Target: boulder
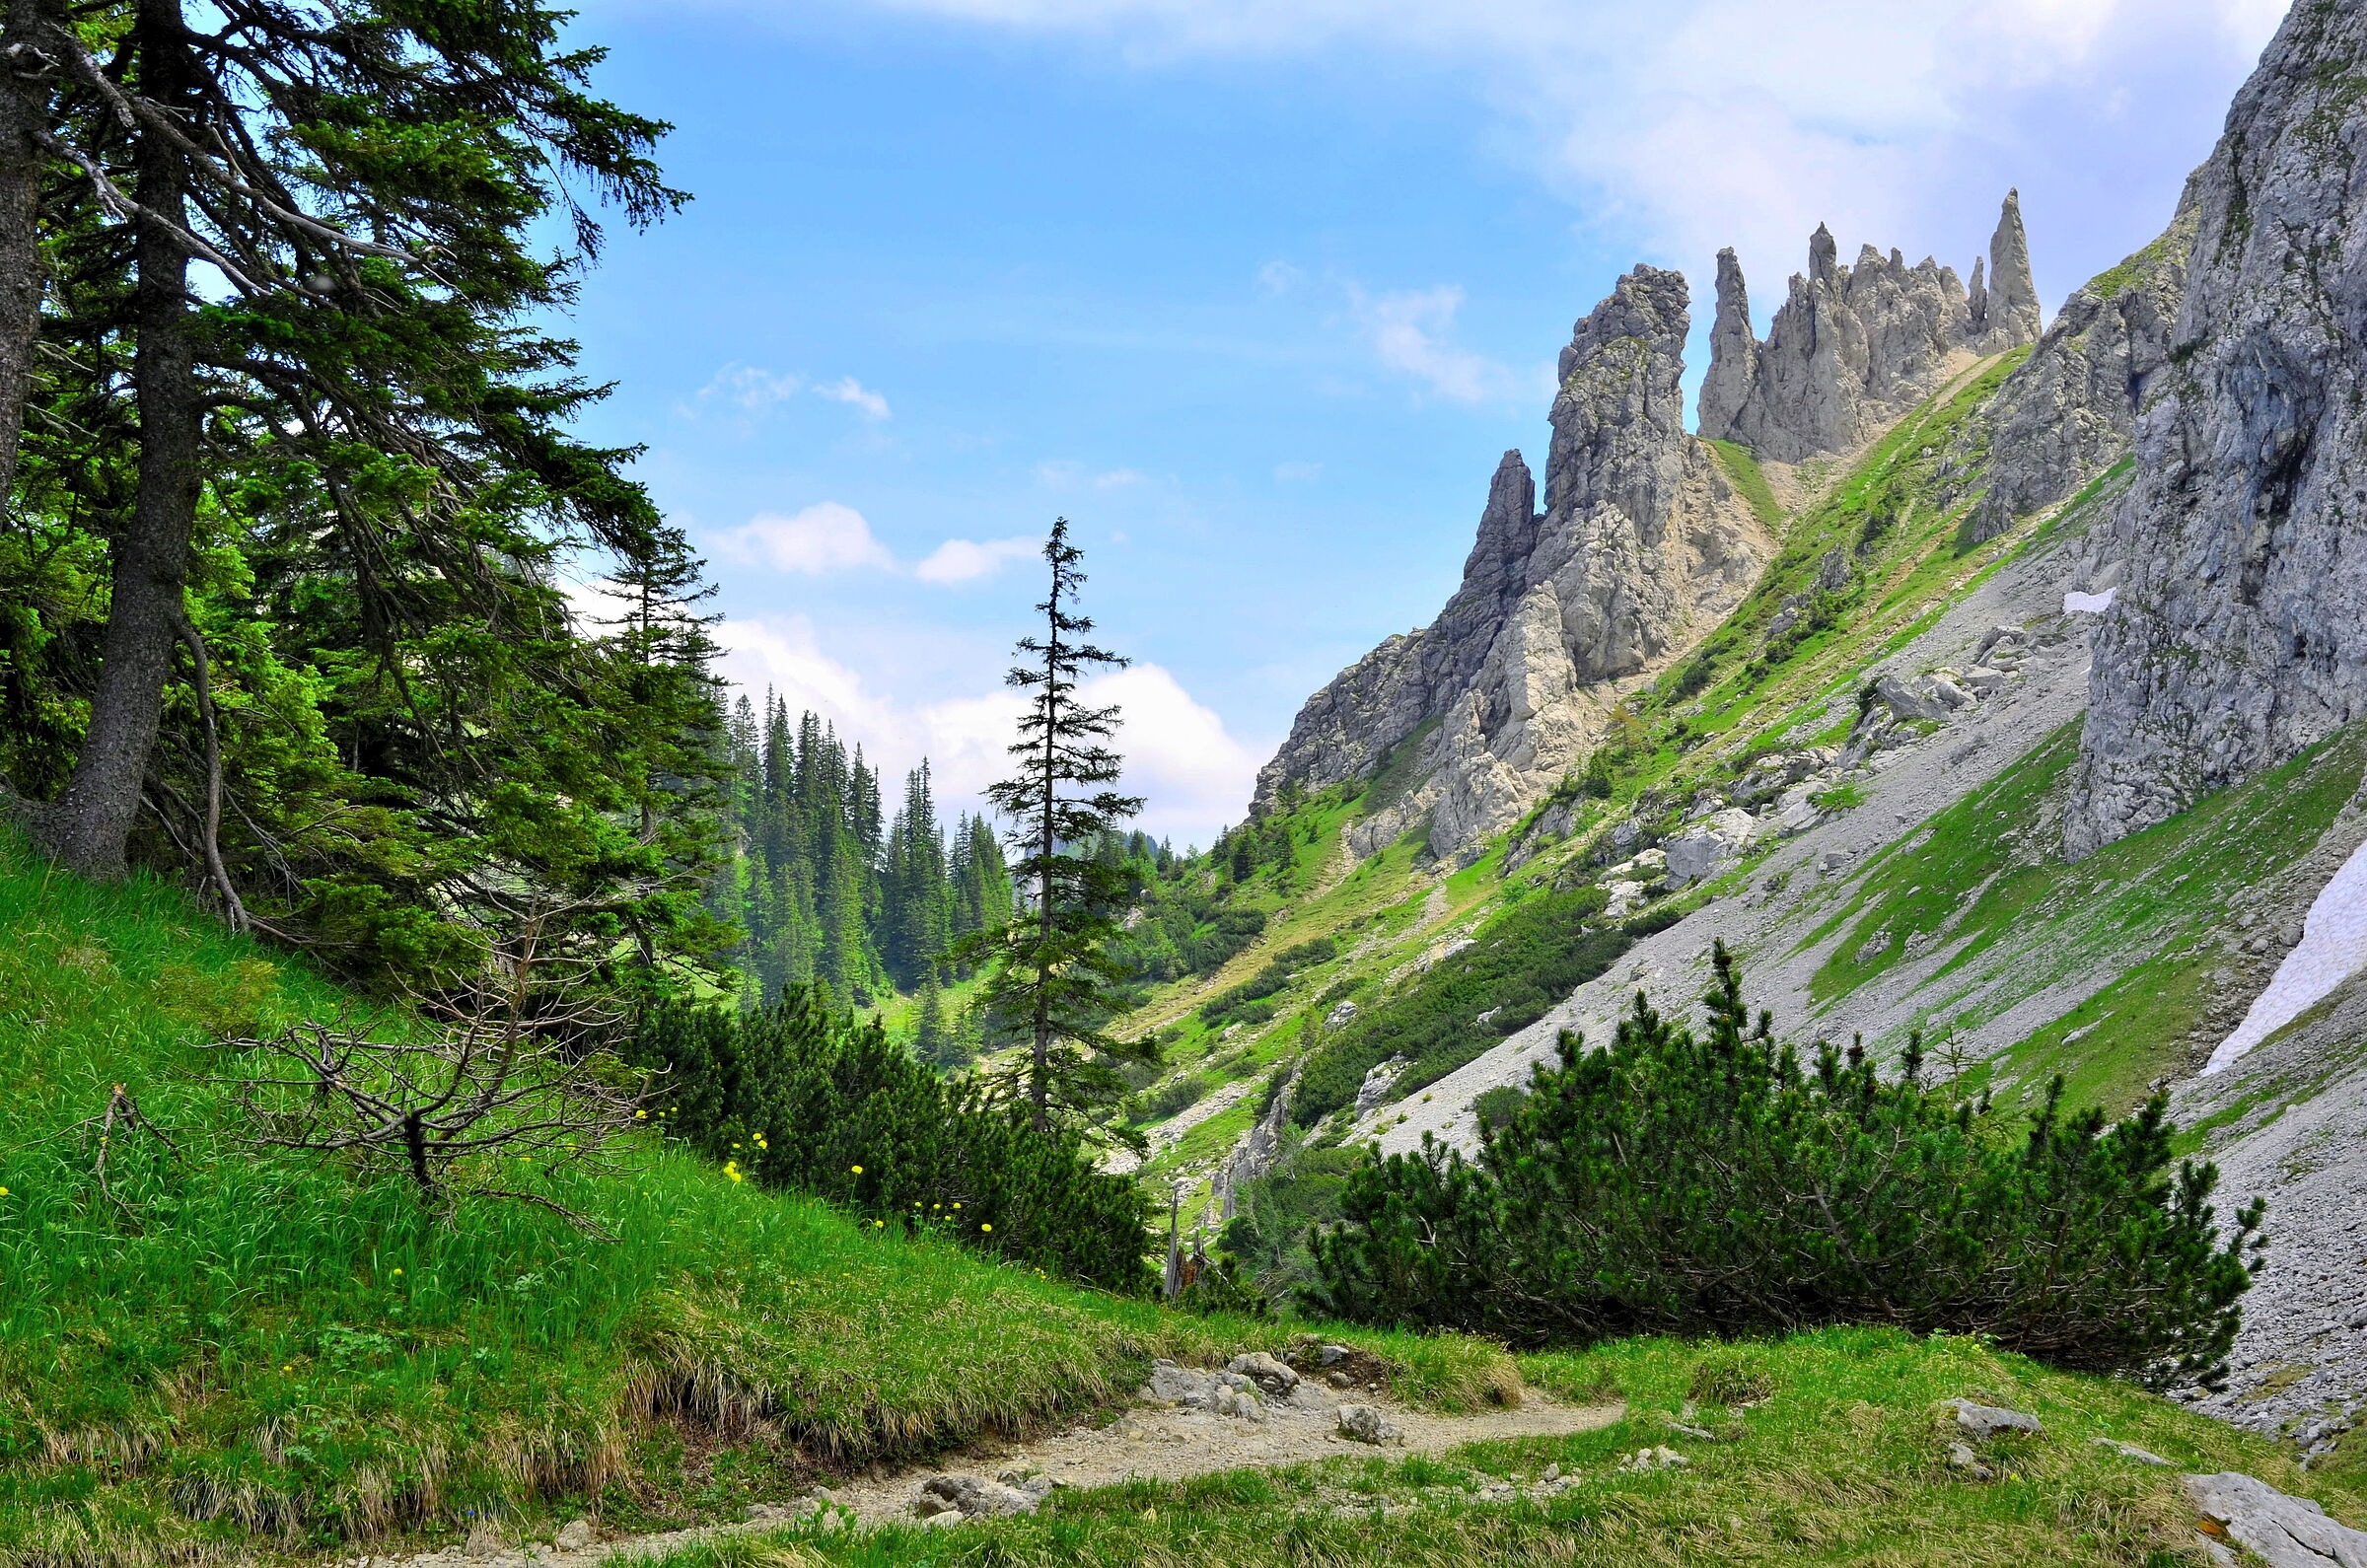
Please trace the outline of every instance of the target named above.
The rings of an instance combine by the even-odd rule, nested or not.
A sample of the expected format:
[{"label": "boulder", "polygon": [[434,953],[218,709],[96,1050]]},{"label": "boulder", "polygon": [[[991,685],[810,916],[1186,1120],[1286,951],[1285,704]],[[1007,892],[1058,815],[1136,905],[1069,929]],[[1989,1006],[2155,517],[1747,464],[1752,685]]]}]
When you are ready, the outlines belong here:
[{"label": "boulder", "polygon": [[1260,1351],[1237,1355],[1229,1362],[1226,1371],[1249,1378],[1262,1393],[1277,1397],[1285,1396],[1300,1383],[1299,1373],[1269,1353]]},{"label": "boulder", "polygon": [[2043,1425],[2037,1416],[2005,1408],[1982,1404],[1967,1399],[1945,1401],[1954,1412],[1955,1422],[1961,1428],[1976,1437],[1988,1437],[2000,1432],[2015,1431],[2035,1434],[2043,1431]]},{"label": "boulder", "polygon": [[1885,676],[1876,682],[1876,697],[1901,721],[1943,721],[1947,716],[1951,707],[1933,692],[1909,685],[1895,677]]},{"label": "boulder", "polygon": [[1665,846],[1670,884],[1677,889],[1706,880],[1741,857],[1757,837],[1759,825],[1749,814],[1735,807],[1720,811]]},{"label": "boulder", "polygon": [[588,1520],[578,1518],[563,1525],[556,1533],[554,1544],[557,1550],[568,1552],[583,1550],[593,1545],[596,1538],[594,1529]]},{"label": "boulder", "polygon": [[1341,1404],[1336,1411],[1337,1429],[1340,1435],[1354,1441],[1375,1445],[1402,1445],[1405,1440],[1403,1432],[1386,1418],[1378,1408],[1363,1404]]},{"label": "boulder", "polygon": [[939,1522],[934,1516],[949,1509],[964,1517],[996,1517],[1034,1512],[1041,1497],[1008,1484],[969,1475],[937,1474],[922,1482],[913,1512],[931,1524]]}]

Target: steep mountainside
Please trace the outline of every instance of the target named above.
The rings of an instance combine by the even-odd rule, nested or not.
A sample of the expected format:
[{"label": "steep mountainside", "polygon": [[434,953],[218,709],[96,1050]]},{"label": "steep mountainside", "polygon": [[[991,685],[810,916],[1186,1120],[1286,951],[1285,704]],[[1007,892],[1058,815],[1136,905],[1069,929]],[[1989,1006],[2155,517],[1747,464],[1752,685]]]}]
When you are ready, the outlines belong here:
[{"label": "steep mountainside", "polygon": [[[2013,200],[1975,285],[1871,253],[1842,269],[1826,235],[1764,342],[1751,335],[1739,267],[1724,260],[1700,443],[1670,422],[1594,424],[1561,411],[1661,405],[1589,398],[1614,361],[1585,323],[1566,369],[1544,518],[1530,522],[1524,473],[1507,463],[1458,599],[1435,627],[1390,642],[1315,699],[1260,782],[1260,821],[1295,857],[1229,894],[1263,911],[1265,936],[1206,983],[1171,986],[1138,1015],[1210,1094],[1162,1138],[1154,1169],[1191,1183],[1228,1170],[1204,1222],[1277,1278],[1304,1264],[1289,1241],[1362,1144],[1406,1151],[1431,1134],[1467,1144],[1566,1027],[1600,1039],[1640,991],[1665,1010],[1689,1008],[1723,940],[1787,1038],[1862,1042],[1889,1061],[1918,1033],[1941,1067],[2016,1105],[2063,1076],[2070,1096],[2120,1110],[2166,1091],[2194,1150],[2221,1163],[2224,1205],[2264,1196],[2273,1246],[2254,1293],[2233,1389],[2206,1407],[2325,1453],[2367,1411],[2367,697],[2361,361],[2367,5],[2303,3],[2288,17],[2163,235],[2076,292],[2042,333]],[[1623,497],[1645,493],[1603,457],[1649,443],[1710,497],[1757,497],[1743,585],[1655,547]],[[1691,605],[1622,644],[1567,606]],[[1253,1020],[1208,1005],[1255,972],[1271,976]],[[1644,294],[1681,299],[1681,282],[1640,270],[1590,323]],[[1675,341],[1650,361],[1673,388]],[[1560,621],[1528,613],[1549,585]],[[1758,463],[1801,464],[1771,486]]]}]

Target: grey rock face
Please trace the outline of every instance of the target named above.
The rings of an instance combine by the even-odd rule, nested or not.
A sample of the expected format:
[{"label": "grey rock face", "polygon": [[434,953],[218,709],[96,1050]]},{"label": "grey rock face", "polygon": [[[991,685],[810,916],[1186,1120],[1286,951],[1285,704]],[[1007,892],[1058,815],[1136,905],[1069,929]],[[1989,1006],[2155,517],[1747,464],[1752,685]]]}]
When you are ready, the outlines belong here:
[{"label": "grey rock face", "polygon": [[1295,1066],[1279,1088],[1271,1104],[1235,1146],[1212,1180],[1213,1194],[1223,1219],[1230,1220],[1237,1214],[1239,1192],[1248,1182],[1266,1174],[1279,1158],[1300,1070]]},{"label": "grey rock face", "polygon": [[2252,1476],[2234,1472],[2186,1476],[2188,1496],[2200,1514],[2223,1525],[2229,1537],[2273,1568],[2367,1568],[2367,1534],[2327,1517],[2318,1503],[2282,1493]]},{"label": "grey rock face", "polygon": [[2225,134],[2198,177],[2198,224],[2169,367],[2138,425],[2136,479],[2100,545],[2126,568],[2115,605],[2097,627],[2082,754],[2064,823],[2065,849],[2077,856],[2171,816],[2204,793],[2273,764],[2367,711],[2367,364],[2356,347],[2367,310],[2367,195],[2356,161],[2367,140],[2367,111],[2347,85],[2367,47],[2367,8],[2296,6],[2231,107]]},{"label": "grey rock face", "polygon": [[1689,315],[1683,276],[1647,266],[1630,271],[1596,311],[1580,321],[1561,358],[1542,516],[1529,470],[1516,451],[1500,463],[1460,588],[1432,626],[1387,641],[1307,702],[1282,748],[1260,773],[1255,810],[1265,810],[1286,778],[1312,789],[1373,775],[1396,748],[1432,724],[1413,771],[1417,784],[1399,804],[1366,822],[1350,848],[1366,853],[1427,817],[1432,850],[1451,856],[1510,823],[1581,758],[1600,734],[1621,681],[1667,665],[1737,605],[1772,552],[1772,540],[1708,451],[1685,432],[1679,384]]},{"label": "grey rock face", "polygon": [[2009,192],[1994,236],[1986,275],[1978,267],[1970,293],[1954,271],[1928,257],[1910,267],[1896,249],[1886,256],[1867,246],[1853,267],[1839,265],[1834,238],[1822,225],[1812,238],[1809,270],[1794,277],[1763,344],[1751,339],[1743,276],[1728,252],[1720,262],[1720,315],[1699,408],[1702,436],[1747,444],[1762,460],[1790,463],[1852,450],[1936,391],[1970,356],[1993,354],[2037,340],[2041,323],[2017,197]]},{"label": "grey rock face", "polygon": [[1967,536],[1976,542],[2002,535],[2019,519],[2067,498],[2132,450],[2136,421],[2169,362],[2172,329],[2185,292],[2185,273],[2197,219],[2192,185],[2175,221],[2159,239],[2072,295],[2027,360],[2003,383],[1992,402],[1968,424],[1951,459],[1965,466],[1971,485],[1984,486],[1965,525]]}]

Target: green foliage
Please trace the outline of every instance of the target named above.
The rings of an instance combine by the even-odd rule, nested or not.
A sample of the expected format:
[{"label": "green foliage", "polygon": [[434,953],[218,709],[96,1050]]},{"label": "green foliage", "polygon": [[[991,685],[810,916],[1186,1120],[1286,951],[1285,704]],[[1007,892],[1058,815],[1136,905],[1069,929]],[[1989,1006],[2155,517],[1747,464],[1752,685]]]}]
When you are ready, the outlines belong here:
[{"label": "green foliage", "polygon": [[[56,845],[124,841],[100,805],[127,780],[132,860],[201,880],[235,923],[245,911],[355,977],[430,990],[481,962],[484,935],[526,905],[579,911],[547,939],[588,962],[623,951],[648,971],[698,959],[726,936],[699,908],[698,882],[713,863],[714,704],[697,602],[698,562],[624,469],[633,453],[583,444],[567,428],[603,392],[574,375],[575,345],[548,334],[602,235],[584,201],[610,201],[637,227],[680,205],[648,157],[666,127],[598,100],[587,80],[602,51],[561,37],[562,17],[531,3],[466,17],[433,8],[287,6],[183,24],[181,5],[161,3],[50,42],[107,56],[38,90],[55,162],[40,209],[50,260],[30,441],[0,530],[0,600],[30,613],[0,618],[0,766]],[[120,176],[140,166],[140,209],[65,176],[69,145]],[[606,575],[624,611],[605,628],[571,610],[557,583]],[[220,287],[182,286],[191,255],[211,255]],[[205,157],[155,156],[168,133],[215,149]],[[179,214],[195,244],[151,244]],[[121,855],[96,846],[73,857],[100,870]],[[101,720],[125,745],[84,748]]]},{"label": "green foliage", "polygon": [[1751,1029],[1736,972],[1721,944],[1702,1033],[1655,1015],[1641,998],[1608,1049],[1588,1054],[1565,1033],[1556,1069],[1541,1068],[1511,1124],[1484,1137],[1475,1165],[1437,1144],[1357,1172],[1341,1201],[1346,1224],[1315,1243],[1324,1307],[1356,1320],[1462,1327],[1524,1344],[1584,1343],[1634,1331],[1738,1335],[1831,1322],[1895,1322],[1926,1331],[1972,1332],[2064,1367],[2210,1386],[2223,1379],[2262,1213],[2256,1202],[2218,1238],[2208,1200],[2216,1171],[2174,1161],[2164,1099],[2109,1129],[2101,1111],[2062,1112],[2057,1088],[2018,1141],[1994,1129],[1988,1109],[1923,1084],[1914,1046],[1887,1083],[1862,1053],[1820,1045],[1810,1065],[1772,1041],[1769,1019]]},{"label": "green foliage", "polygon": [[880,775],[812,711],[792,722],[786,706],[767,692],[761,714],[742,695],[725,730],[724,752],[730,768],[721,817],[738,853],[709,885],[708,906],[747,934],[731,955],[743,971],[752,1003],[777,998],[789,985],[823,981],[839,997],[867,1005],[898,989],[917,992],[933,979],[953,977],[948,946],[1011,918],[1013,888],[996,835],[983,818],[964,814],[949,836],[939,822],[926,761],[907,776],[899,809],[886,821]]},{"label": "green foliage", "polygon": [[1366,1009],[1336,1032],[1310,1057],[1293,1105],[1293,1120],[1306,1126],[1354,1102],[1367,1071],[1395,1054],[1412,1058],[1397,1082],[1398,1093],[1411,1092],[1445,1076],[1542,1015],[1577,986],[1607,971],[1633,942],[1626,929],[1590,927],[1605,905],[1604,891],[1592,886],[1529,896],[1481,929],[1472,943],[1425,969],[1399,992]]},{"label": "green foliage", "polygon": [[684,1003],[656,1003],[643,1014],[631,1044],[635,1061],[667,1074],[661,1081],[667,1129],[725,1166],[727,1174],[825,1198],[881,1223],[945,1237],[1056,1275],[1134,1294],[1150,1289],[1147,1194],[1130,1178],[1106,1175],[1073,1128],[1034,1126],[1022,1110],[989,1102],[971,1082],[946,1080],[888,1039],[879,1023],[832,1012],[815,989],[793,986],[775,1006],[743,1014]]},{"label": "green foliage", "polygon": [[1235,1256],[1220,1252],[1209,1258],[1173,1298],[1173,1307],[1205,1315],[1224,1315],[1254,1319],[1272,1317],[1272,1299],[1254,1281]]},{"label": "green foliage", "polygon": [[1525,1099],[1526,1091],[1513,1085],[1499,1085],[1482,1092],[1472,1100],[1471,1107],[1480,1127],[1491,1130],[1502,1128],[1510,1122]]},{"label": "green foliage", "polygon": [[1338,951],[1335,941],[1327,937],[1320,937],[1280,951],[1252,978],[1228,989],[1201,1006],[1199,1016],[1213,1028],[1235,1021],[1260,1024],[1271,1020],[1277,1009],[1259,1005],[1285,988],[1301,968],[1334,959]]},{"label": "green foliage", "polygon": [[1336,1220],[1349,1173],[1365,1158],[1360,1151],[1342,1148],[1320,1149],[1288,1146],[1269,1174],[1244,1184],[1238,1195],[1236,1212],[1219,1237],[1224,1250],[1238,1258],[1262,1289],[1288,1300],[1316,1278],[1306,1240],[1314,1228]]}]

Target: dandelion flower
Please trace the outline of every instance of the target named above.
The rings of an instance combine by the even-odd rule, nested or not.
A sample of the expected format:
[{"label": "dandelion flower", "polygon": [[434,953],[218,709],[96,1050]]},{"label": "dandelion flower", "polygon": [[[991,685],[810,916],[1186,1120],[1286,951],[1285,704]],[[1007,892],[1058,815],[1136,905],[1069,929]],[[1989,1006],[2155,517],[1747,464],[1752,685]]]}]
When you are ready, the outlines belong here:
[{"label": "dandelion flower", "polygon": [[982,1223],[980,1228],[982,1232],[991,1232],[992,1228],[991,1223]]},{"label": "dandelion flower", "polygon": [[863,1174],[864,1169],[859,1163],[850,1167],[852,1173],[859,1176]]},{"label": "dandelion flower", "polygon": [[635,1114],[636,1119],[646,1119],[648,1114],[646,1108],[636,1109]]},{"label": "dandelion flower", "polygon": [[879,1229],[884,1228],[884,1220],[875,1220],[875,1229]]},{"label": "dandelion flower", "polygon": [[4,1186],[0,1186],[0,1198],[9,1195],[10,1189]]},{"label": "dandelion flower", "polygon": [[399,1277],[403,1275],[404,1271],[401,1267],[396,1267],[392,1270],[392,1277]]}]

